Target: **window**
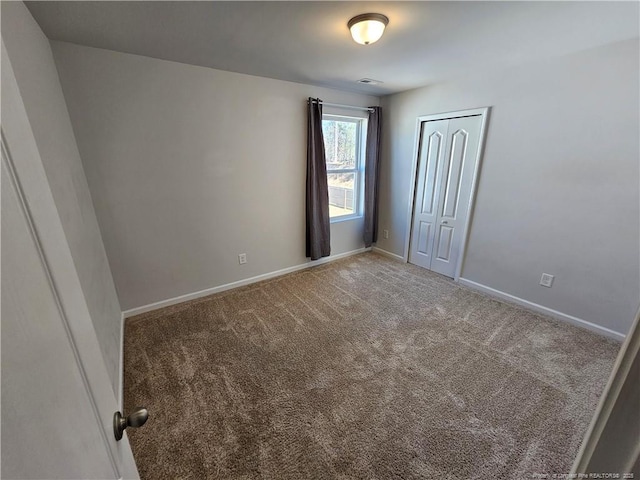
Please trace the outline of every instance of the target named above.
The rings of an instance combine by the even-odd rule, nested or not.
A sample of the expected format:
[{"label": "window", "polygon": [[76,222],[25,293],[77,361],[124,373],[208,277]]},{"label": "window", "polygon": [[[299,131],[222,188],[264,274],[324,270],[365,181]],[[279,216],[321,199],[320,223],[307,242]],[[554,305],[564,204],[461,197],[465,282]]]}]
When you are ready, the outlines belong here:
[{"label": "window", "polygon": [[330,217],[332,220],[353,218],[361,215],[362,209],[362,197],[364,162],[363,158],[365,149],[364,142],[366,120],[362,118],[328,115],[323,115],[322,125],[327,166]]}]

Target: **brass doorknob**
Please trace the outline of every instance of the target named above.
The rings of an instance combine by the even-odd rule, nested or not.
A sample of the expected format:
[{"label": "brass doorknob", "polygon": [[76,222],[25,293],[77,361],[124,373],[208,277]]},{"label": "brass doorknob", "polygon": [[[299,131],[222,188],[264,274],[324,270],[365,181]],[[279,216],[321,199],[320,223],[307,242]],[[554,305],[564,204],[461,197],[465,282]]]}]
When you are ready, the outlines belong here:
[{"label": "brass doorknob", "polygon": [[147,408],[141,407],[136,407],[133,412],[129,414],[126,418],[122,416],[120,411],[115,412],[113,422],[114,434],[117,441],[121,440],[124,431],[127,427],[138,428],[145,424],[149,416]]}]

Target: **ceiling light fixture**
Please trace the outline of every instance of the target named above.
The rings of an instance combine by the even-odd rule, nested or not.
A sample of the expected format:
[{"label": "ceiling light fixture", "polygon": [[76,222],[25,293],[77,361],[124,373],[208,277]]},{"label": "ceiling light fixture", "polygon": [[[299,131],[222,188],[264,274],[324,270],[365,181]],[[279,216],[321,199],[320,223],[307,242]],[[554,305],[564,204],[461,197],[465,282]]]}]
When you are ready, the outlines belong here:
[{"label": "ceiling light fixture", "polygon": [[389,24],[389,19],[384,15],[376,13],[367,13],[365,14],[358,15],[349,20],[348,27],[355,42],[365,45],[372,44],[381,38],[385,28]]}]

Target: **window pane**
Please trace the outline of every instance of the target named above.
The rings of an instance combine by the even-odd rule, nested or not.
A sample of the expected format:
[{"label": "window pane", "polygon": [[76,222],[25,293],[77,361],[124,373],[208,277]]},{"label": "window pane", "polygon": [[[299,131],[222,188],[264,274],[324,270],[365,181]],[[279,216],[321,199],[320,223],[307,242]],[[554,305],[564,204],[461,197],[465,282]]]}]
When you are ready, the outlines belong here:
[{"label": "window pane", "polygon": [[355,198],[354,194],[355,178],[355,173],[332,173],[328,175],[329,206],[331,218],[347,215],[351,215],[355,213]]},{"label": "window pane", "polygon": [[335,120],[323,120],[323,134],[325,145],[325,150],[328,170],[345,168],[352,169],[356,167],[357,138],[357,123]]}]

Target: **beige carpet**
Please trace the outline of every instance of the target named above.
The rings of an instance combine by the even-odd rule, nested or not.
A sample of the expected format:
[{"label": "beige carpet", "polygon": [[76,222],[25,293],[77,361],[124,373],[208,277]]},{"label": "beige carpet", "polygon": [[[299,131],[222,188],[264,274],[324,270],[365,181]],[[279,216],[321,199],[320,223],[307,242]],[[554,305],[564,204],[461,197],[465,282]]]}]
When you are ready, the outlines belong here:
[{"label": "beige carpet", "polygon": [[162,479],[525,479],[536,473],[567,473],[588,425],[620,345],[590,332],[485,297],[428,271],[369,253],[139,316],[126,321],[125,348],[125,410],[141,404],[151,411],[145,427],[128,431],[142,479]]}]

